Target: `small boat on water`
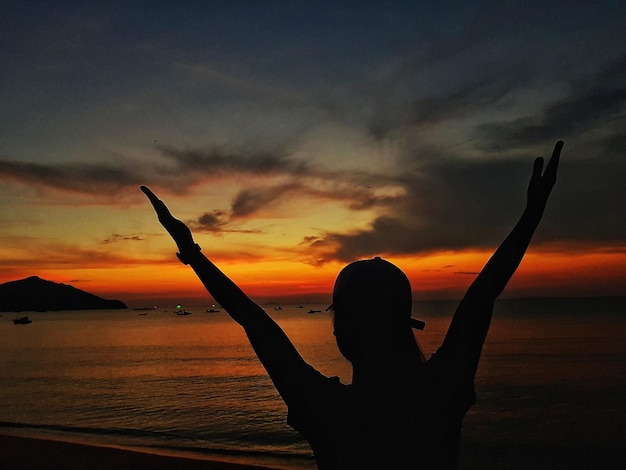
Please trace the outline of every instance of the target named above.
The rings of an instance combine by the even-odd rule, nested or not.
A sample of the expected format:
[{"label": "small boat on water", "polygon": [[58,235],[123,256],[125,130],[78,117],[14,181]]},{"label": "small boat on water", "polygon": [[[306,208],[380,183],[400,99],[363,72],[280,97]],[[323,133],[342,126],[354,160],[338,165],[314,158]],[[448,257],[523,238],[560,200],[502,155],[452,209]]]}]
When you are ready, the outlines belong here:
[{"label": "small boat on water", "polygon": [[32,323],[32,319],[31,321],[28,316],[24,316],[22,317],[13,319],[14,324],[28,324]]},{"label": "small boat on water", "polygon": [[316,313],[320,313],[321,311],[322,310],[317,310],[311,309],[307,311],[309,312],[307,313],[311,314]]},{"label": "small boat on water", "polygon": [[180,304],[178,305],[177,306],[175,311],[173,312],[180,316],[190,315],[192,313],[188,311],[186,311]]},{"label": "small boat on water", "polygon": [[206,310],[207,313],[216,313],[220,312],[220,310],[215,308],[211,308]]}]

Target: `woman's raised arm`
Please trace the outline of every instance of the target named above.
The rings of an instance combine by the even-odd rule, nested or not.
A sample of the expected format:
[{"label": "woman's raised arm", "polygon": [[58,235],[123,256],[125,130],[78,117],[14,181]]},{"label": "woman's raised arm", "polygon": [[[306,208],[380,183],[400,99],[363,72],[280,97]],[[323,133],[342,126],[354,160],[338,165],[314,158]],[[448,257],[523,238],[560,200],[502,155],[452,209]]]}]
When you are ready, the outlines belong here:
[{"label": "woman's raised arm", "polygon": [[172,237],[178,247],[177,257],[185,264],[190,265],[207,290],[213,297],[245,331],[254,350],[283,398],[287,402],[291,389],[297,385],[298,376],[309,368],[284,332],[264,310],[254,302],[231,280],[208,259],[203,255],[199,246],[194,241],[190,229],[181,221],[173,217],[166,205],[147,187],[141,185],[141,189],[151,202],[157,214],[159,221]]},{"label": "woman's raised arm", "polygon": [[442,348],[454,351],[464,361],[469,359],[476,368],[480,356],[480,352],[490,324],[494,300],[499,296],[518,267],[541,219],[549,196],[555,183],[563,141],[558,141],[555,146],[552,155],[543,173],[544,162],[541,156],[534,161],[533,173],[528,186],[526,207],[520,219],[507,237],[494,253],[468,290],[456,311],[443,344]]}]

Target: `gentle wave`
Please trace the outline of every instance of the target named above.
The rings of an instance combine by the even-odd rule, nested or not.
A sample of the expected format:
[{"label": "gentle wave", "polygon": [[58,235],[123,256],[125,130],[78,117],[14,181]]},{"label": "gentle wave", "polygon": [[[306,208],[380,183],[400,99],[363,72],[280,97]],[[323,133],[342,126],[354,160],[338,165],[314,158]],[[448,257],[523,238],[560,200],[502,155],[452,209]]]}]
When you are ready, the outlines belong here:
[{"label": "gentle wave", "polygon": [[289,459],[299,460],[308,458],[313,459],[311,452],[294,449],[290,451],[286,441],[282,441],[283,447],[274,450],[262,449],[262,442],[269,444],[281,440],[281,436],[261,433],[253,433],[222,435],[225,440],[233,440],[237,438],[248,437],[260,444],[253,448],[237,448],[227,445],[219,446],[214,444],[220,441],[214,435],[211,441],[202,440],[199,436],[177,432],[154,431],[143,429],[121,428],[106,428],[60,425],[23,423],[0,421],[0,430],[28,430],[34,435],[59,434],[71,441],[72,436],[78,439],[90,436],[96,437],[93,443],[118,444],[124,447],[137,447],[176,451],[185,454],[221,455]]}]

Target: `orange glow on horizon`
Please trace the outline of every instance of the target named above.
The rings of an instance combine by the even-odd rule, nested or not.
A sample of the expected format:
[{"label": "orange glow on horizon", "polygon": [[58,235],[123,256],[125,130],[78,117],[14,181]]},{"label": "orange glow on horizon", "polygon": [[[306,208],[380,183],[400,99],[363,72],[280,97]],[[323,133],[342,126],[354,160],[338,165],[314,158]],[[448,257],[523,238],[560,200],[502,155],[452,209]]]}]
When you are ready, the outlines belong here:
[{"label": "orange glow on horizon", "polygon": [[[4,275],[0,283],[34,275],[56,282],[62,282],[103,297],[120,299],[130,306],[174,305],[182,301],[188,305],[209,305],[213,301],[191,269],[172,259],[172,262],[142,263],[118,266],[105,265],[91,268],[43,269],[37,272],[25,272],[20,276],[13,272]],[[626,295],[626,254],[619,252],[572,253],[566,252],[537,252],[529,251],[501,297],[541,297]],[[337,262],[314,266],[296,261],[230,260],[223,262],[216,260],[216,264],[252,298],[261,303],[272,300],[285,303],[316,302],[330,302],[335,277],[345,264]],[[412,282],[415,300],[446,299],[460,299],[491,255],[490,251],[450,252],[408,257],[382,256],[402,268]]]}]

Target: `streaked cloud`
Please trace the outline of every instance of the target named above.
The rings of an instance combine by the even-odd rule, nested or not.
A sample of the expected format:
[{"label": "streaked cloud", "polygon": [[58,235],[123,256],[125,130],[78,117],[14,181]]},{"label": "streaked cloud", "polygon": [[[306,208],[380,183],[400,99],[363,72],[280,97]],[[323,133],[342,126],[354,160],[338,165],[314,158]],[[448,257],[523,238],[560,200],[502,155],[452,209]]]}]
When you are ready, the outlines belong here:
[{"label": "streaked cloud", "polygon": [[122,168],[103,163],[62,163],[46,164],[15,161],[0,157],[0,179],[18,182],[29,186],[52,189],[65,192],[84,194],[101,194],[108,195],[130,186],[135,186],[140,184],[141,179],[138,174],[128,168]]}]

